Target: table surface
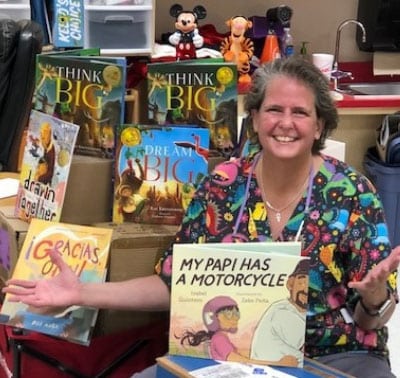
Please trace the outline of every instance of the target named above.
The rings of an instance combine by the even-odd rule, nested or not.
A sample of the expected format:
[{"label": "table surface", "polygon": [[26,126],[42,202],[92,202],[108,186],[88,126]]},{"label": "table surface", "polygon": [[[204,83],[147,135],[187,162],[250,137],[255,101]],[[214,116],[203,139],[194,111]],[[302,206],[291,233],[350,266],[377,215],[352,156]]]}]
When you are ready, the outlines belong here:
[{"label": "table surface", "polygon": [[[12,197],[1,198],[0,201],[0,206],[11,206],[15,204],[15,196],[10,196]],[[19,173],[11,172],[0,172],[0,179],[9,178],[14,178],[19,179],[20,175]]]}]

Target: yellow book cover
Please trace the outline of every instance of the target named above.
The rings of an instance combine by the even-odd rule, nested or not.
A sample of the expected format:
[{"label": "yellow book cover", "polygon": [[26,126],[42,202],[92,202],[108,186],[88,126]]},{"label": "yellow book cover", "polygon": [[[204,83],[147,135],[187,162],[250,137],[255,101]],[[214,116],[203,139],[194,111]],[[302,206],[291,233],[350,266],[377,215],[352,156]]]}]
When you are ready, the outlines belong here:
[{"label": "yellow book cover", "polygon": [[[112,229],[86,226],[55,222],[51,222],[39,219],[32,219],[13,273],[11,278],[33,280],[42,278],[49,279],[55,276],[59,270],[52,262],[50,258],[50,253],[60,253],[64,260],[79,277],[82,282],[103,282],[106,277],[107,267],[112,233]],[[98,309],[73,306],[55,313],[40,313],[39,309],[32,308],[24,304],[9,301],[9,296],[7,293],[0,314],[0,322],[9,325],[58,337],[81,344],[88,345],[97,317]]]},{"label": "yellow book cover", "polygon": [[308,299],[308,281],[309,259],[300,255],[300,243],[296,242],[285,243],[259,242],[260,243],[174,244],[172,265],[171,312],[170,321],[169,354],[207,358],[223,361],[233,361],[249,363],[302,367],[304,362],[303,349],[305,334],[305,322]]}]

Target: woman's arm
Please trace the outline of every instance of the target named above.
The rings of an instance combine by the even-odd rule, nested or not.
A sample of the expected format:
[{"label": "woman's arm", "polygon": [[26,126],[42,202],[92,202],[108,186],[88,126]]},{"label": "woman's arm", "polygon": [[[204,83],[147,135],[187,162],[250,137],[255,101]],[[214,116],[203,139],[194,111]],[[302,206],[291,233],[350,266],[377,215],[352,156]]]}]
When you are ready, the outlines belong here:
[{"label": "woman's arm", "polygon": [[50,279],[30,280],[24,280],[12,279],[7,282],[7,286],[3,288],[3,292],[8,293],[11,301],[21,302],[34,307],[68,307],[72,305],[76,305],[100,308],[135,310],[168,310],[170,297],[168,288],[165,284],[157,275],[153,275],[119,282],[93,283],[81,283],[78,278],[63,260],[59,254],[55,253],[50,257],[60,270],[59,274]]}]

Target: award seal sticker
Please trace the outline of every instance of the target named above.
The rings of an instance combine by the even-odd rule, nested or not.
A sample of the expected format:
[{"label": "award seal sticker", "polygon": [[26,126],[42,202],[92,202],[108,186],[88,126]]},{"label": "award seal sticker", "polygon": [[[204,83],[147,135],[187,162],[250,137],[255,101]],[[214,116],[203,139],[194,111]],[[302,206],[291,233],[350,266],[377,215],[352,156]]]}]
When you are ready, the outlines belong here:
[{"label": "award seal sticker", "polygon": [[108,86],[112,87],[116,87],[120,85],[121,84],[122,76],[120,69],[116,66],[110,65],[104,68],[103,72],[103,76],[104,80]]},{"label": "award seal sticker", "polygon": [[222,67],[217,70],[216,75],[217,80],[223,85],[227,85],[227,84],[231,83],[234,77],[234,74],[231,68],[227,67]]},{"label": "award seal sticker", "polygon": [[135,127],[128,127],[123,130],[121,134],[121,140],[124,145],[130,147],[137,145],[141,142],[141,134],[139,129]]}]

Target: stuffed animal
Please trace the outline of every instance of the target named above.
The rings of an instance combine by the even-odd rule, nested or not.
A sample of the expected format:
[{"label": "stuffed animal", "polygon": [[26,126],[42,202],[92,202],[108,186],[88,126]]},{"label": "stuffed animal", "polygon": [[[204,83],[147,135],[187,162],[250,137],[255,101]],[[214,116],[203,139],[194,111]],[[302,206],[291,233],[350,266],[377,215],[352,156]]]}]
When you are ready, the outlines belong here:
[{"label": "stuffed animal", "polygon": [[204,40],[203,37],[199,34],[198,27],[198,20],[205,18],[207,13],[205,8],[202,6],[197,6],[191,11],[183,10],[182,5],[176,4],[170,7],[170,15],[176,18],[175,27],[176,31],[169,36],[169,42],[176,47],[176,60],[196,59],[196,49],[203,47]]},{"label": "stuffed animal", "polygon": [[252,22],[243,16],[236,16],[226,21],[226,25],[230,28],[230,35],[223,40],[221,44],[220,49],[225,61],[236,63],[238,71],[238,83],[247,84],[251,82],[251,78],[249,74],[250,68],[250,61],[254,53],[254,45],[252,40],[245,36],[247,30],[252,27]]}]

